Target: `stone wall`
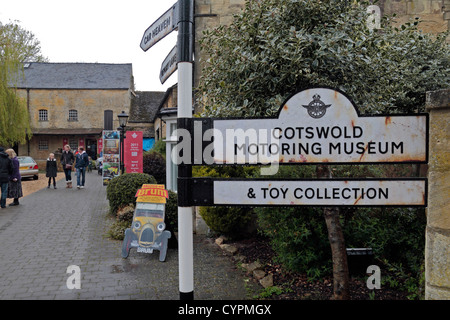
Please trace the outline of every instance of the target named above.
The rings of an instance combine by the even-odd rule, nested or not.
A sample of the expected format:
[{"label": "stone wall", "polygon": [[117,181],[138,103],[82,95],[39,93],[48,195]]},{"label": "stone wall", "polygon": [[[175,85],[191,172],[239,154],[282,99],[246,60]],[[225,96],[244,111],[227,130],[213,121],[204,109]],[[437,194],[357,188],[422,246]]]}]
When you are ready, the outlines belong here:
[{"label": "stone wall", "polygon": [[430,33],[437,33],[449,30],[450,16],[450,0],[381,0],[376,4],[380,7],[382,15],[385,14],[390,15],[396,12],[398,24],[402,24],[416,17],[420,17],[422,21],[419,27],[425,32]]},{"label": "stone wall", "polygon": [[[19,146],[19,155],[30,155],[36,160],[41,169],[50,152],[55,152],[63,147],[63,138],[68,140],[73,139],[83,139],[83,144],[86,143],[87,139],[96,140],[100,137],[101,130],[104,126],[104,110],[113,110],[113,128],[119,127],[117,115],[124,111],[129,114],[130,106],[130,95],[128,90],[69,90],[57,89],[53,90],[33,89],[26,90],[18,89],[19,94],[27,103],[30,119],[30,125],[34,133],[31,140]],[[39,110],[48,110],[48,121],[39,121]],[[77,110],[78,119],[75,121],[69,119],[69,110]],[[39,150],[39,144],[41,140],[45,140],[49,147],[44,150]],[[89,129],[95,129],[94,132],[89,133]]]},{"label": "stone wall", "polygon": [[197,86],[200,75],[205,58],[206,57],[199,58],[200,47],[199,42],[205,30],[211,30],[221,25],[229,25],[232,21],[233,15],[238,13],[245,7],[245,0],[195,0],[194,8],[195,30],[195,37],[194,52],[197,53],[195,57],[194,80],[194,87]]},{"label": "stone wall", "polygon": [[440,299],[450,299],[450,183],[450,89],[446,89],[427,93],[427,110],[430,115],[429,167],[428,176],[428,196],[426,242],[425,255],[425,298],[431,300]]},{"label": "stone wall", "polygon": [[[122,110],[129,113],[130,105],[130,94],[127,90],[47,90],[30,89],[28,97],[25,90],[19,90],[20,96],[28,100],[28,108],[30,116],[30,124],[33,129],[47,129],[56,128],[67,129],[90,128],[103,128],[104,116],[104,110],[113,110],[114,128],[118,127],[118,123],[117,114],[120,114]],[[48,110],[48,121],[39,121],[39,109]],[[69,115],[69,110],[78,110],[78,121],[68,121]]]}]

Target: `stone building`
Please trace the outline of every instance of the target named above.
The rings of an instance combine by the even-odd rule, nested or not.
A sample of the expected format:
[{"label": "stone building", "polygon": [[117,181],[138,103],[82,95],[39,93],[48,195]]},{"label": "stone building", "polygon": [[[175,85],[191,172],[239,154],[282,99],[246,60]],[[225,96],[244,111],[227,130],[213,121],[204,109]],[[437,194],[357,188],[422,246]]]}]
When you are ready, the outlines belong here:
[{"label": "stone building", "polygon": [[132,94],[132,99],[128,123],[126,129],[128,131],[143,131],[143,147],[144,151],[148,151],[153,147],[155,140],[159,140],[160,136],[155,136],[155,120],[162,100],[165,95],[165,92],[147,91],[137,91]]},{"label": "stone building", "polygon": [[171,160],[170,156],[172,149],[176,144],[177,140],[175,133],[177,126],[177,98],[178,86],[176,84],[167,89],[163,97],[160,102],[155,118],[154,127],[157,140],[164,140],[166,144],[166,188],[173,191],[177,191],[177,184],[178,168]]},{"label": "stone building", "polygon": [[30,155],[42,166],[49,153],[60,151],[66,143],[74,149],[82,145],[92,157],[97,157],[97,143],[103,129],[114,129],[118,127],[117,115],[123,111],[129,113],[133,87],[132,64],[70,63],[24,63],[24,77],[17,85],[19,95],[26,100],[30,118],[30,124],[33,135],[31,139],[24,144],[18,146],[18,155]]}]

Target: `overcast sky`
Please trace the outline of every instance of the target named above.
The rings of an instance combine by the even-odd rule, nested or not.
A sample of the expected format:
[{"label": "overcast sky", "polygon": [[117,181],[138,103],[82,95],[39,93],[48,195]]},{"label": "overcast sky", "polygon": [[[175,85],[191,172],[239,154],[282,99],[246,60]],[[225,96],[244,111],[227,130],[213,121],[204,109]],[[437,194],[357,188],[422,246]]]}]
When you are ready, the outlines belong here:
[{"label": "overcast sky", "polygon": [[177,31],[174,31],[145,52],[140,47],[140,43],[145,30],[174,4],[176,0],[81,0],[73,1],[51,0],[0,0],[0,22],[5,23],[10,21],[19,20],[22,27],[34,33],[40,42],[42,54],[49,58],[50,62],[87,62],[110,63],[132,63],[136,90],[143,91],[164,91],[177,82],[177,71],[162,85],[159,79],[159,72],[163,61],[172,48],[176,45]]}]

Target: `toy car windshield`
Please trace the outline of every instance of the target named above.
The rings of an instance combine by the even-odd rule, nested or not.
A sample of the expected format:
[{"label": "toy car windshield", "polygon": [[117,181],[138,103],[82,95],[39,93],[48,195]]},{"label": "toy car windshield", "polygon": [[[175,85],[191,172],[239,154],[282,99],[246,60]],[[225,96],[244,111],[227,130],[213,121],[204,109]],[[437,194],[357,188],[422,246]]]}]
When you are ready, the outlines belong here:
[{"label": "toy car windshield", "polygon": [[136,208],[135,215],[137,217],[152,217],[163,218],[164,214],[164,205],[162,204],[148,203],[138,203]]}]

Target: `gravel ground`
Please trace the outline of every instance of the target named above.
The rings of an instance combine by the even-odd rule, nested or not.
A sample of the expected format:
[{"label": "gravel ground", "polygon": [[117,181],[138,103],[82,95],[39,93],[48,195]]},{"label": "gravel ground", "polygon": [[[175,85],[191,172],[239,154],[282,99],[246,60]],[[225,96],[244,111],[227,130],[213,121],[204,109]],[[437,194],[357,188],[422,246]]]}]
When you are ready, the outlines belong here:
[{"label": "gravel ground", "polygon": [[[39,173],[39,178],[38,180],[34,180],[30,178],[26,178],[22,179],[22,186],[23,196],[25,197],[30,194],[35,192],[48,186],[48,178],[47,178],[45,173]],[[58,172],[56,179],[58,181],[64,178],[64,172]],[[6,205],[7,204],[8,205],[13,202],[13,199],[7,199]],[[20,204],[20,200],[19,198],[19,202]]]}]

